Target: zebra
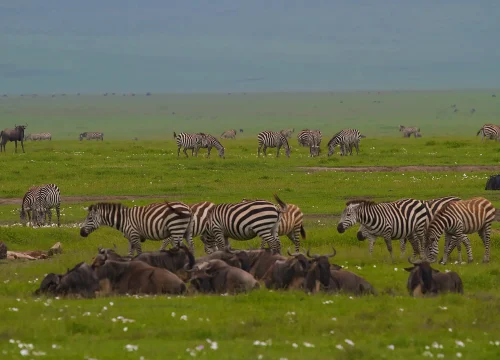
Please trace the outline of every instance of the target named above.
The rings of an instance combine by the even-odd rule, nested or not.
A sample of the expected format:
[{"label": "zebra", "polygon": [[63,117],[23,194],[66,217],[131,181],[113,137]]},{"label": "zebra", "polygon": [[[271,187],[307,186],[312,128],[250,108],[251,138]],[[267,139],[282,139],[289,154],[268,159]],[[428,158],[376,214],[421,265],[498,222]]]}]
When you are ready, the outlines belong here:
[{"label": "zebra", "polygon": [[52,137],[51,133],[41,133],[36,135],[38,135],[39,136],[39,140],[50,140],[51,142],[52,138]]},{"label": "zebra", "polygon": [[290,155],[290,147],[287,140],[285,136],[284,136],[279,132],[267,131],[263,131],[258,134],[258,156],[260,157],[261,148],[265,156],[267,156],[266,151],[268,147],[272,148],[277,147],[277,153],[276,157],[279,157],[281,147],[285,147],[285,154],[289,159]]},{"label": "zebra", "polygon": [[102,225],[110,226],[122,232],[129,243],[129,255],[133,257],[134,249],[138,256],[142,252],[141,243],[147,239],[158,240],[164,240],[171,236],[179,246],[189,228],[191,220],[191,210],[187,205],[181,202],[165,202],[163,203],[155,203],[145,206],[136,206],[131,208],[120,203],[99,203],[89,206],[87,215],[80,230],[80,236],[86,237]]},{"label": "zebra", "polygon": [[491,140],[495,139],[500,142],[500,126],[492,124],[486,124],[477,132],[476,136],[478,136],[481,132],[483,142],[485,138]]},{"label": "zebra", "polygon": [[317,139],[319,139],[319,143],[320,143],[322,138],[322,134],[320,130],[316,130],[304,129],[297,134],[297,139],[300,146],[310,146],[314,135],[316,135]]},{"label": "zebra", "polygon": [[[36,195],[40,187],[41,186],[31,186],[25,194],[23,198],[20,213],[20,222],[24,225],[26,225],[26,220],[31,223],[31,216],[32,212],[34,212],[35,208]],[[33,220],[35,220],[35,212],[33,214]],[[31,224],[34,225],[34,222]]]},{"label": "zebra", "polygon": [[35,194],[35,201],[33,215],[34,220],[36,220],[37,225],[40,226],[44,223],[46,217],[48,216],[49,225],[52,221],[52,214],[51,209],[56,208],[57,222],[58,227],[60,227],[60,205],[61,201],[60,194],[60,190],[57,185],[53,184],[47,184],[39,187]]},{"label": "zebra", "polygon": [[[462,200],[460,198],[453,196],[444,197],[428,200],[421,201],[425,206],[427,210],[427,217],[426,222],[418,223],[421,228],[420,231],[426,231],[429,224],[432,220],[436,213],[444,206],[450,202]],[[368,239],[369,247],[369,254],[372,255],[373,251],[374,244],[376,239],[376,235],[372,235],[369,229],[368,229],[362,224],[358,231],[358,240],[363,240]],[[405,255],[406,249],[406,243],[408,240],[408,238],[400,238],[400,246],[401,256]],[[395,203],[401,202],[403,203],[407,200],[405,199],[395,201]],[[425,247],[424,243],[420,244],[421,249]]]},{"label": "zebra", "polygon": [[174,132],[173,134],[178,148],[177,152],[179,158],[180,150],[183,146],[183,153],[188,157],[187,150],[190,149],[192,150],[192,157],[194,152],[196,157],[198,153],[198,150],[202,145],[203,138],[206,136],[202,133],[181,133],[177,134]]},{"label": "zebra", "polygon": [[220,138],[226,138],[235,139],[236,135],[236,130],[232,129],[224,132],[220,135]]},{"label": "zebra", "polygon": [[209,159],[212,147],[214,147],[217,149],[219,157],[223,158],[224,160],[225,156],[225,153],[224,155],[225,150],[223,145],[213,136],[208,134],[199,133],[199,135],[202,135],[201,143],[199,147],[200,148],[207,148],[208,151],[207,156]]},{"label": "zebra", "polygon": [[444,231],[446,237],[444,255],[441,263],[445,264],[451,251],[456,247],[458,247],[460,242],[464,242],[467,252],[468,262],[472,262],[472,251],[469,240],[466,234],[470,234],[477,232],[482,240],[485,248],[483,259],[483,263],[488,263],[490,258],[490,241],[491,225],[495,218],[496,210],[492,203],[487,199],[480,197],[470,199],[452,202],[442,208],[435,216],[428,228],[426,236],[426,249],[427,255],[431,262],[436,262],[438,251],[438,242],[441,235]]},{"label": "zebra", "polygon": [[263,200],[259,200],[245,201],[237,203],[225,203],[215,205],[209,216],[207,226],[201,238],[209,255],[217,247],[219,251],[229,247],[228,238],[241,241],[253,239],[256,236],[267,242],[273,253],[281,254],[281,243],[278,236],[278,230],[282,214],[287,210],[287,205],[275,195],[274,196],[279,205]]},{"label": "zebra", "polygon": [[354,146],[358,155],[359,153],[359,142],[361,138],[367,137],[363,135],[356,129],[344,129],[339,132],[332,137],[328,143],[328,156],[334,155],[335,147],[339,144],[341,151],[341,155],[347,155],[348,150],[352,156],[352,147]]},{"label": "zebra", "polygon": [[411,199],[402,199],[394,202],[376,203],[371,201],[363,200],[352,200],[347,202],[336,230],[340,233],[344,233],[346,229],[351,227],[358,222],[366,228],[372,236],[383,236],[392,261],[392,240],[399,240],[408,238],[413,248],[415,256],[419,251],[423,259],[424,255],[422,247],[418,245],[421,244],[425,234],[425,225],[427,218],[427,210],[422,201]]},{"label": "zebra", "polygon": [[317,130],[314,130],[310,132],[310,137],[311,137],[309,145],[310,149],[310,157],[319,156],[320,152],[320,146],[322,138],[322,136],[321,131]]},{"label": "zebra", "polygon": [[406,127],[402,125],[399,125],[399,131],[402,132],[403,132],[403,137],[409,137],[413,134],[416,138],[417,137],[417,133],[421,132],[419,127],[412,126],[410,127]]},{"label": "zebra", "polygon": [[[194,255],[194,244],[192,239],[203,234],[207,226],[207,221],[210,213],[216,205],[211,202],[206,201],[187,205],[191,210],[192,214],[192,218],[190,226],[190,230],[185,234],[185,238],[188,245],[190,249]],[[168,244],[174,245],[172,237],[170,237],[164,240],[160,250],[164,250]],[[205,252],[207,252],[207,248],[205,244]]]},{"label": "zebra", "polygon": [[88,140],[94,139],[99,140],[99,139],[103,141],[103,138],[104,134],[100,132],[83,132],[85,133],[81,133],[79,136],[80,141],[82,141],[84,137],[85,138]]},{"label": "zebra", "polygon": [[294,128],[290,129],[284,129],[279,132],[288,139],[290,139],[292,135],[295,130]]}]

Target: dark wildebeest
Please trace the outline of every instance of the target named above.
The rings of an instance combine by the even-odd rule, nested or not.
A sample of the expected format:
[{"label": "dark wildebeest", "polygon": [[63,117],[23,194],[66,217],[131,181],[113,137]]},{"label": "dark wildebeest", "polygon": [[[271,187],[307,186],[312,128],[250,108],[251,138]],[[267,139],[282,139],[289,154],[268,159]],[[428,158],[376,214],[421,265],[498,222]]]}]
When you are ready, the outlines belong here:
[{"label": "dark wildebeest", "polygon": [[228,293],[236,293],[245,292],[260,288],[260,286],[256,279],[249,273],[239,268],[231,266],[221,260],[215,259],[200,263],[195,265],[192,270],[188,270],[191,272],[191,283],[198,291],[203,292]]},{"label": "dark wildebeest", "polygon": [[285,260],[276,260],[269,269],[263,278],[264,283],[268,289],[298,289],[303,287],[305,277],[309,269],[310,263],[308,259],[301,253],[297,253],[291,254],[289,248],[288,251],[289,258],[285,258]]},{"label": "dark wildebeest", "polygon": [[39,288],[35,291],[34,295],[48,294],[46,295],[63,296],[74,295],[83,297],[84,298],[93,298],[99,289],[99,282],[97,276],[89,265],[83,262],[81,262],[72,269],[68,270],[66,274],[62,275],[51,273],[44,278]]},{"label": "dark wildebeest", "polygon": [[455,272],[442,273],[437,270],[432,268],[428,262],[424,261],[420,261],[412,262],[410,258],[407,260],[414,266],[404,269],[410,273],[407,283],[407,288],[410,295],[414,297],[427,296],[434,296],[440,293],[452,292],[455,293],[463,294],[463,286],[462,281],[458,274]]},{"label": "dark wildebeest", "polygon": [[165,293],[176,294],[182,294],[186,291],[186,287],[183,281],[173,273],[165,269],[153,267],[141,261],[127,261],[129,262],[106,260],[104,264],[94,262],[92,266],[96,272],[99,282],[101,293],[105,294],[112,292],[120,294],[161,294]]},{"label": "dark wildebeest", "polygon": [[25,125],[15,125],[15,129],[5,129],[0,132],[0,152],[4,151],[6,151],[6,143],[9,141],[15,141],[15,151],[17,154],[17,142],[20,141],[22,148],[24,154],[24,132],[28,124]]},{"label": "dark wildebeest", "polygon": [[274,254],[271,249],[267,248],[268,249],[250,250],[244,251],[240,250],[235,252],[236,255],[241,263],[241,268],[249,272],[254,278],[258,280],[263,279],[266,274],[276,261],[280,260],[283,261],[288,259],[282,255]]},{"label": "dark wildebeest", "polygon": [[311,259],[309,269],[304,282],[306,290],[312,293],[322,290],[326,292],[343,292],[355,295],[377,294],[376,290],[363,278],[351,272],[343,270],[341,266],[334,264],[330,264],[328,259],[336,255],[336,249],[333,253],[328,255],[310,255],[308,249],[307,256]]},{"label": "dark wildebeest", "polygon": [[249,270],[249,263],[247,254],[243,251],[235,251],[225,248],[227,249],[216,251],[210,254],[196,259],[196,264],[198,264],[212,260],[221,260],[225,262],[229,265],[235,267],[240,268],[248,272]]}]

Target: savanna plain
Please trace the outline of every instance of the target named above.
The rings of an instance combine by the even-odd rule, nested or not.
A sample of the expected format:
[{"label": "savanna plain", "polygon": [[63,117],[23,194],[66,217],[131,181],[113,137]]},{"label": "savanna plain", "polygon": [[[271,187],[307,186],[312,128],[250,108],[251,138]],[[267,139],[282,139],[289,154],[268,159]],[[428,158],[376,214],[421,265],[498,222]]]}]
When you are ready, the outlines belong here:
[{"label": "savanna plain", "polygon": [[[8,96],[0,98],[1,129],[27,122],[27,133],[52,132],[53,141],[25,142],[25,153],[14,153],[14,143],[7,143],[7,153],[0,153],[0,238],[10,250],[46,250],[59,240],[64,252],[45,261],[0,260],[0,355],[2,359],[34,358],[59,359],[188,359],[408,359],[433,358],[494,359],[500,356],[500,226],[493,224],[491,263],[481,264],[484,248],[477,234],[471,235],[474,263],[457,265],[455,252],[447,265],[434,264],[435,269],[456,271],[464,282],[464,295],[448,295],[422,299],[410,298],[406,288],[409,248],[405,257],[400,257],[398,242],[393,242],[395,262],[391,262],[383,241],[378,238],[372,257],[368,253],[367,243],[356,240],[357,226],[340,235],[335,228],[347,200],[357,198],[385,201],[409,197],[424,199],[453,195],[466,199],[481,195],[500,208],[500,195],[483,189],[489,176],[500,172],[500,142],[483,141],[475,135],[484,123],[500,123],[500,103],[493,90],[476,91],[312,93],[298,94],[129,95]],[[99,201],[119,201],[129,205],[142,205],[164,200],[234,202],[247,198],[271,199],[274,192],[284,201],[300,206],[305,215],[306,238],[300,246],[316,254],[338,251],[331,261],[366,278],[379,291],[379,296],[309,295],[300,291],[269,291],[264,288],[247,294],[232,296],[163,296],[107,297],[90,300],[37,298],[31,295],[46,273],[63,273],[80,261],[91,262],[98,246],[111,247],[116,244],[120,253],[127,253],[127,241],[119,231],[103,227],[84,239],[79,236],[79,225],[86,216],[86,206]],[[62,193],[62,227],[29,228],[19,225],[19,210],[22,196],[32,184],[57,183]],[[173,132],[204,132],[216,135],[233,128],[239,131],[235,140],[222,139],[227,158],[218,158],[216,149],[209,160],[203,148],[197,157],[178,157]],[[256,134],[262,130],[278,130],[295,127],[290,158],[275,156],[275,149],[269,149],[267,158],[258,158]],[[327,157],[326,142],[342,128],[358,128],[363,135],[359,155]],[[309,158],[309,149],[297,145],[296,133],[304,127],[323,131],[322,151],[319,157]],[[399,124],[420,126],[423,138],[403,138],[398,129]],[[104,131],[104,141],[78,141],[78,134],[85,131]],[[234,248],[259,247],[260,239],[244,242],[231,241]],[[142,250],[157,250],[161,243],[146,240]],[[203,254],[202,242],[196,237],[196,257]],[[282,249],[293,248],[288,238],[282,237]]]}]

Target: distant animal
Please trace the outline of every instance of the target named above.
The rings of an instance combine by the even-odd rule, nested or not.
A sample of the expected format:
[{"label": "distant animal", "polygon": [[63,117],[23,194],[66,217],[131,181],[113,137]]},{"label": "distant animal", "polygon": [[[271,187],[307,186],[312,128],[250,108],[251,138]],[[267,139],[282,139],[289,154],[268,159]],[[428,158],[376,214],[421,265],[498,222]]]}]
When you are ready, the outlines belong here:
[{"label": "distant animal", "polygon": [[288,139],[290,139],[295,129],[293,128],[291,129],[285,129],[280,131],[280,133]]},{"label": "distant animal", "polygon": [[488,179],[486,183],[485,190],[500,190],[500,174],[496,174],[498,175],[493,175]]},{"label": "distant animal", "polygon": [[57,218],[57,224],[60,228],[60,202],[61,204],[60,190],[57,185],[53,184],[47,184],[38,187],[38,191],[34,193],[35,197],[34,206],[34,219],[37,225],[39,226],[43,224],[47,215],[48,217],[49,224],[51,224],[52,218],[52,214],[51,209],[55,207]]},{"label": "distant animal", "polygon": [[225,252],[233,253],[236,257],[232,258],[228,258],[227,256],[222,256],[219,258],[233,266],[237,266],[238,263],[242,269],[252,274],[255,278],[259,280],[264,278],[266,274],[276,261],[285,261],[287,258],[281,255],[273,253],[270,248],[254,250],[234,250],[224,249]]},{"label": "distant animal", "polygon": [[[31,215],[35,208],[35,203],[39,186],[31,186],[25,194],[22,201],[20,213],[20,222],[24,225],[26,225],[26,222],[31,222]],[[35,222],[33,220],[32,224],[33,226]]]},{"label": "distant animal", "polygon": [[227,130],[221,134],[220,138],[224,138],[235,139],[236,137],[236,130],[232,129],[228,130]]},{"label": "distant animal", "polygon": [[471,115],[475,113],[476,112],[475,108],[472,108],[470,111],[470,113]]},{"label": "distant animal", "polygon": [[142,251],[140,243],[147,239],[156,240],[163,240],[171,236],[177,244],[180,244],[184,235],[190,226],[191,216],[191,212],[189,208],[186,204],[179,202],[165,202],[163,203],[155,203],[145,206],[138,206],[130,208],[120,203],[99,203],[89,206],[88,213],[80,230],[80,236],[86,237],[102,225],[110,226],[122,232],[129,242],[129,255],[132,256],[135,252],[139,255]]},{"label": "distant animal", "polygon": [[181,133],[177,134],[174,132],[173,134],[178,148],[177,151],[179,158],[181,148],[183,148],[183,151],[186,157],[188,157],[187,150],[191,149],[193,157],[194,152],[196,157],[199,149],[202,145],[202,141],[206,134],[200,133]]},{"label": "distant animal", "polygon": [[465,245],[469,262],[473,261],[470,241],[466,235],[477,232],[482,240],[485,248],[483,262],[488,263],[490,259],[490,243],[491,225],[495,218],[496,209],[488,199],[477,197],[471,199],[451,202],[442,207],[440,211],[436,213],[427,230],[426,238],[427,240],[426,247],[427,257],[431,263],[437,261],[438,247],[438,242],[443,232],[447,235],[444,248],[444,255],[441,263],[446,264],[449,255],[461,240]]},{"label": "distant animal", "polygon": [[402,132],[403,132],[403,137],[410,137],[413,133],[414,137],[418,137],[415,134],[420,132],[420,128],[414,126],[406,127],[402,125],[399,125],[399,131]]},{"label": "distant animal", "polygon": [[189,249],[182,244],[180,247],[176,247],[166,250],[151,252],[144,252],[132,259],[132,261],[142,261],[152,266],[169,270],[183,280],[188,281],[189,277],[186,271],[193,268],[195,262],[195,258]]},{"label": "distant animal", "polygon": [[271,148],[277,148],[277,153],[276,157],[279,157],[281,147],[285,148],[285,154],[289,159],[290,155],[290,147],[287,140],[285,136],[283,136],[280,132],[268,131],[263,131],[258,134],[258,155],[260,158],[261,149],[263,150],[264,156],[268,156],[266,152],[268,147]]},{"label": "distant animal", "polygon": [[209,158],[212,147],[214,147],[217,149],[219,157],[223,158],[224,160],[225,156],[224,154],[225,152],[224,146],[213,136],[208,134],[201,134],[202,136],[201,143],[198,148],[207,148],[208,152],[207,153],[207,158]]},{"label": "distant animal", "polygon": [[81,141],[85,138],[88,140],[93,140],[91,139],[99,140],[103,141],[104,134],[100,132],[84,132],[79,135],[79,140]]},{"label": "distant animal", "polygon": [[482,135],[482,136],[481,140],[484,141],[484,139],[487,139],[500,141],[500,126],[493,124],[484,124],[482,128],[477,132],[476,136],[480,134]]},{"label": "distant animal", "polygon": [[15,125],[15,129],[9,129],[7,128],[0,132],[0,152],[6,151],[6,143],[10,141],[15,141],[15,151],[17,154],[17,142],[20,141],[22,146],[23,154],[25,152],[24,147],[24,132],[28,124],[24,125]]},{"label": "distant animal", "polygon": [[244,130],[240,128],[239,131],[241,133],[245,132],[244,131]]},{"label": "distant animal", "polygon": [[320,145],[321,143],[322,138],[322,134],[320,130],[316,130],[304,129],[297,134],[297,139],[300,146],[309,146],[313,145],[315,141]]},{"label": "distant animal", "polygon": [[310,149],[310,156],[312,157],[319,156],[320,154],[320,146],[322,138],[322,133],[318,130],[311,132]]},{"label": "distant animal", "polygon": [[347,155],[348,151],[352,156],[352,147],[355,147],[358,155],[359,153],[359,145],[360,139],[367,137],[361,134],[358,129],[344,129],[337,133],[332,137],[328,143],[328,156],[334,155],[335,148],[338,144],[340,146],[341,156]]},{"label": "distant animal", "polygon": [[410,295],[414,297],[429,296],[434,296],[440,294],[449,292],[463,294],[463,285],[460,276],[455,272],[442,273],[437,270],[432,268],[428,262],[424,261],[412,262],[410,258],[408,260],[413,266],[404,269],[410,273],[407,283],[407,288]]}]

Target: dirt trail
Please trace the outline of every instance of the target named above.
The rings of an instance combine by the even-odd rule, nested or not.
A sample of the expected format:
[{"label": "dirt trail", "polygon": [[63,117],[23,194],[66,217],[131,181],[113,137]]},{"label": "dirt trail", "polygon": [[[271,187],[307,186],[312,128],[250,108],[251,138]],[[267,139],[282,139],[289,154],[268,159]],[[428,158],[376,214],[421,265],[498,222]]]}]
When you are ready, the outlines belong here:
[{"label": "dirt trail", "polygon": [[[128,195],[106,196],[61,196],[61,203],[71,203],[90,202],[88,201],[97,202],[113,201],[122,200],[128,200],[151,199],[165,199],[165,200],[182,198],[186,196],[186,194],[178,194],[174,195],[170,194],[164,195]],[[21,205],[22,201],[22,198],[8,198],[4,199],[0,199],[0,205]]]},{"label": "dirt trail", "polygon": [[479,171],[485,171],[500,172],[500,166],[488,165],[467,165],[445,166],[441,165],[431,166],[425,166],[367,166],[345,167],[298,167],[298,169],[305,171],[328,171],[351,172],[406,172],[429,171],[458,171],[462,172]]}]

